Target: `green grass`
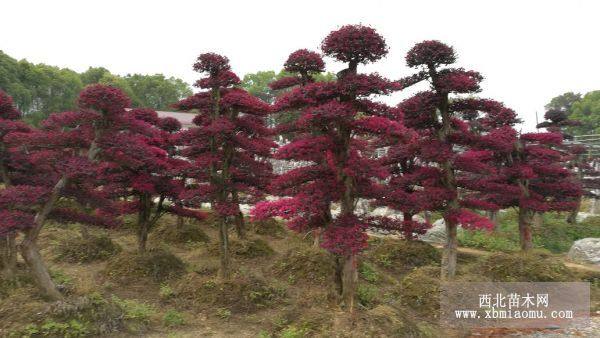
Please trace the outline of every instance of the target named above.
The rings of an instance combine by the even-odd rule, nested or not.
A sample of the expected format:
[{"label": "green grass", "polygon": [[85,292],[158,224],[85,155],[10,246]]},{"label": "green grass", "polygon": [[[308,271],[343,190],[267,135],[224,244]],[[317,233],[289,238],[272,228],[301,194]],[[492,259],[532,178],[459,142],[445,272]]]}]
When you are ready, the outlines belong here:
[{"label": "green grass", "polygon": [[[534,247],[546,249],[553,253],[564,253],[568,251],[572,245],[574,241],[584,238],[591,237],[600,237],[600,217],[591,217],[577,224],[568,224],[566,221],[567,213],[557,213],[553,212],[543,214],[543,225],[539,228],[533,228],[533,239]],[[477,248],[489,251],[498,252],[512,252],[520,250],[518,226],[518,217],[516,209],[510,209],[499,215],[499,226],[497,230],[493,232],[484,230],[466,231],[459,232],[458,238],[460,246]]]},{"label": "green grass", "polygon": [[359,267],[359,271],[360,277],[367,281],[372,283],[376,283],[380,280],[380,276],[379,275],[373,266],[369,263],[365,261],[362,261]]},{"label": "green grass", "polygon": [[186,321],[182,313],[172,309],[171,309],[167,311],[166,312],[163,317],[163,324],[167,327],[175,327],[185,325]]}]

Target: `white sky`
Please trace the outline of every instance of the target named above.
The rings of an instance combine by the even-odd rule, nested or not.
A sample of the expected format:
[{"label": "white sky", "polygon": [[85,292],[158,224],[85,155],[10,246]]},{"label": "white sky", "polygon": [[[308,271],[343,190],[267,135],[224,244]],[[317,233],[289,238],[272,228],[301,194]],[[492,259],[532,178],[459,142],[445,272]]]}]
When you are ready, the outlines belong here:
[{"label": "white sky", "polygon": [[[344,1],[311,0],[249,1],[153,1],[97,0],[77,1],[55,0],[51,1],[3,0],[0,6],[0,49],[16,58],[84,71],[90,66],[104,66],[114,73],[163,73],[168,76],[177,76],[192,84],[199,76],[190,69],[198,53],[209,51],[221,53],[229,57],[234,70],[239,75],[260,70],[280,69],[288,54],[299,48],[317,49],[322,39],[332,30],[344,24],[361,23],[373,26],[386,38],[390,51],[387,58],[368,67],[368,71],[377,71],[389,78],[396,79],[411,73],[404,63],[405,53],[417,42],[427,39],[437,39],[454,46],[459,56],[459,65],[481,72],[485,76],[483,96],[501,100],[517,111],[525,121],[524,129],[533,130],[536,110],[542,117],[544,105],[553,97],[566,91],[586,92],[600,89],[600,0],[526,1],[497,0],[493,1],[402,1],[398,0]],[[342,67],[327,59],[330,71],[337,71]],[[394,104],[410,93],[401,93],[390,100]]]}]

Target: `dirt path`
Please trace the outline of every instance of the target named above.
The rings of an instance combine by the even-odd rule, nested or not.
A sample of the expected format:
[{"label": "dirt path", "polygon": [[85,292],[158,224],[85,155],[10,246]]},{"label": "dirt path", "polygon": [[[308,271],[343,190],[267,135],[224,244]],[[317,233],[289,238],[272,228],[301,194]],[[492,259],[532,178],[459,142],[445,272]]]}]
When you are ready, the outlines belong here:
[{"label": "dirt path", "polygon": [[[596,272],[600,273],[600,266],[593,265],[589,264],[585,264],[575,263],[570,261],[565,257],[559,257],[564,264],[569,268],[589,272]],[[466,247],[459,247],[458,252],[463,254],[475,256],[481,256],[486,255],[492,252],[479,249]],[[431,244],[435,247],[441,249],[444,247],[440,244]]]}]

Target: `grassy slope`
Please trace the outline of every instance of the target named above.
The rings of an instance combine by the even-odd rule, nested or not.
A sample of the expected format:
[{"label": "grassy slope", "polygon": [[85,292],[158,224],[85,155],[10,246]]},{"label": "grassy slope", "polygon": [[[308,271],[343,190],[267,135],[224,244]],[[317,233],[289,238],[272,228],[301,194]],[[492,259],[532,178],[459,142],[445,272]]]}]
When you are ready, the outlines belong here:
[{"label": "grassy slope", "polygon": [[[54,274],[68,290],[70,299],[91,294],[115,301],[124,313],[125,323],[118,336],[142,335],[152,337],[194,337],[203,336],[226,337],[270,337],[337,336],[341,337],[372,336],[410,336],[435,337],[440,335],[435,316],[436,298],[431,296],[439,285],[439,256],[432,247],[422,244],[414,245],[395,240],[373,240],[369,248],[363,255],[359,269],[361,278],[358,294],[360,308],[352,319],[339,307],[331,278],[332,271],[331,258],[324,251],[311,249],[311,241],[284,230],[276,237],[249,232],[250,241],[263,240],[273,249],[272,253],[258,245],[237,241],[235,237],[233,267],[235,272],[231,284],[224,284],[215,277],[218,258],[215,252],[216,230],[205,223],[202,227],[212,240],[208,243],[171,244],[151,235],[151,246],[166,248],[186,263],[186,270],[180,277],[158,282],[149,278],[108,278],[105,272],[107,261],[81,264],[59,262],[53,259],[61,242],[79,236],[77,226],[52,226],[44,231],[41,246]],[[0,336],[21,330],[34,322],[37,329],[51,317],[48,311],[49,305],[35,295],[35,290],[25,279],[19,287],[12,287],[0,301]],[[459,278],[466,280],[482,280],[483,276],[477,275],[482,258],[463,253],[460,257]],[[128,255],[136,248],[134,230],[125,228],[109,234],[124,250],[117,256]],[[508,237],[510,218],[504,218],[502,230]],[[163,226],[174,225],[174,219],[164,218]],[[598,274],[593,274],[585,279],[598,281]],[[77,333],[76,328],[70,327],[64,330]]]}]

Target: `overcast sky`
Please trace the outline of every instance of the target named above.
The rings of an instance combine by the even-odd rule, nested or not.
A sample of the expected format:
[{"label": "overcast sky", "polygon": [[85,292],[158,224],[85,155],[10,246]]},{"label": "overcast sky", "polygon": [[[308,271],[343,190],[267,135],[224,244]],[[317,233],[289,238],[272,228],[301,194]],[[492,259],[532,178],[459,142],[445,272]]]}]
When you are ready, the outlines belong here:
[{"label": "overcast sky", "polygon": [[[553,97],[567,91],[584,92],[600,89],[600,0],[528,1],[456,1],[382,1],[325,0],[233,1],[148,1],[103,0],[71,1],[61,0],[45,1],[7,0],[0,5],[0,50],[16,58],[84,71],[90,66],[104,66],[114,73],[160,73],[181,78],[192,84],[199,76],[190,69],[198,53],[209,51],[221,53],[229,57],[234,71],[240,75],[261,70],[280,69],[288,54],[299,48],[318,49],[321,40],[332,30],[344,24],[362,23],[376,28],[385,38],[390,48],[387,58],[367,67],[367,71],[375,71],[395,80],[414,71],[405,67],[404,54],[416,43],[426,39],[437,39],[452,45],[459,56],[459,65],[482,73],[485,77],[481,95],[503,101],[518,112],[525,121],[524,130],[533,130],[536,111],[543,116],[543,106]],[[395,103],[407,96],[410,92],[398,94],[386,101]],[[341,65],[327,59],[329,70],[338,71]]]}]

